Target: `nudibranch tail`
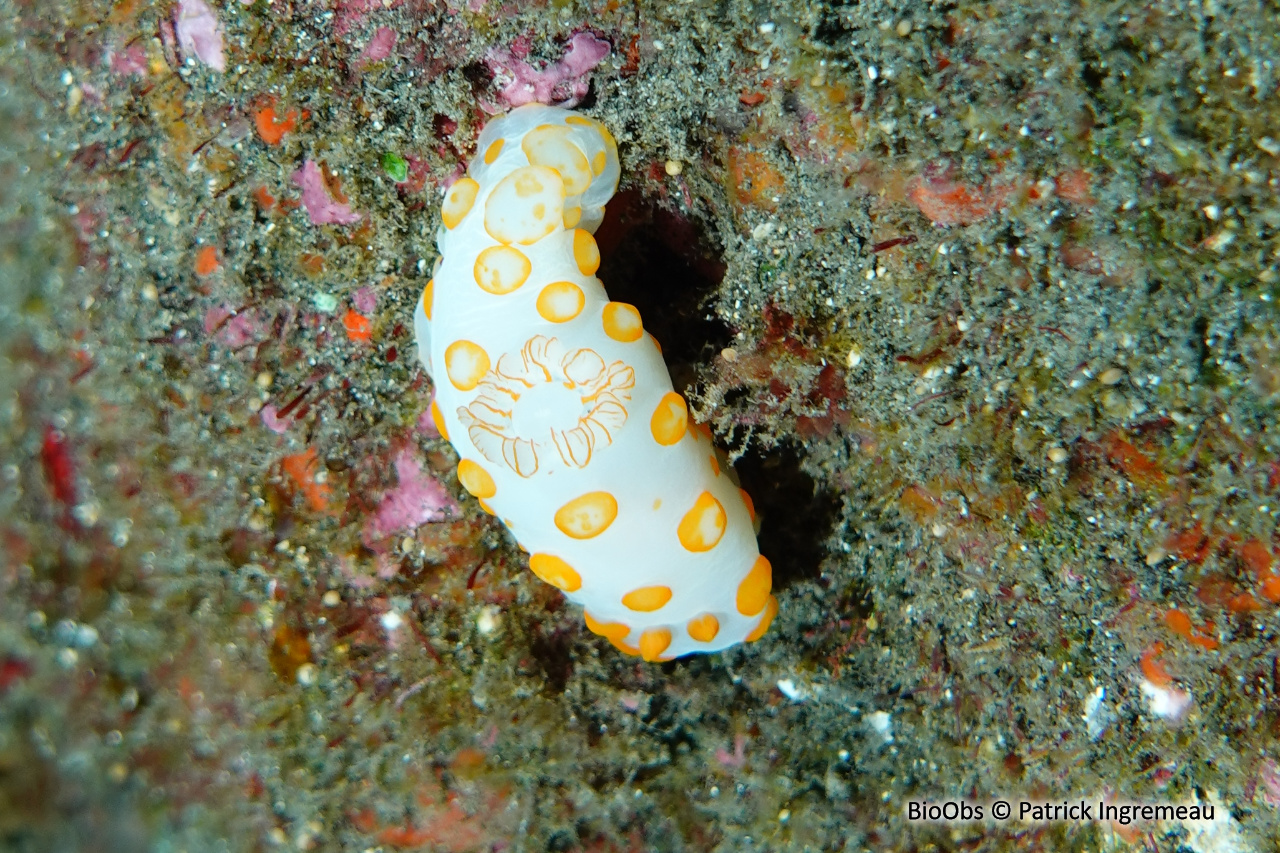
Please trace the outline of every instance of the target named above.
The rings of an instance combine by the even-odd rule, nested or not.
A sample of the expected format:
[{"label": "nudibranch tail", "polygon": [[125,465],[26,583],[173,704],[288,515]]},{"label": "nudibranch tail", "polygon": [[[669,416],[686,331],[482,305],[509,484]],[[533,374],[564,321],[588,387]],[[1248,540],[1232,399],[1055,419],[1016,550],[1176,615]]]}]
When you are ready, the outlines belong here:
[{"label": "nudibranch tail", "polygon": [[490,123],[479,136],[475,160],[444,196],[438,239],[441,258],[417,305],[415,320],[420,357],[437,386],[430,416],[459,454],[460,483],[505,524],[530,556],[530,570],[583,608],[587,627],[627,653],[655,661],[718,650],[762,636],[777,612],[770,563],[758,552],[750,500],[721,466],[708,432],[692,423],[684,398],[674,390],[659,348],[634,305],[611,301],[596,274],[601,258],[593,235],[621,177],[616,142],[601,122],[564,109],[527,104]]}]

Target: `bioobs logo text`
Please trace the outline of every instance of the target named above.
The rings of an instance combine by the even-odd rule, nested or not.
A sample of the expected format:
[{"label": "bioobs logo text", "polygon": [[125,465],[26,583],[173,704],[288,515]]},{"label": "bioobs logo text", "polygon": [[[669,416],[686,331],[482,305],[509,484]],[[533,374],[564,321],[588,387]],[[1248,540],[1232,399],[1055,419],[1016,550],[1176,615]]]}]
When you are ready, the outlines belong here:
[{"label": "bioobs logo text", "polygon": [[971,821],[983,821],[987,816],[985,806],[961,801],[930,802],[926,801],[907,801],[906,814],[908,821],[964,822]]}]

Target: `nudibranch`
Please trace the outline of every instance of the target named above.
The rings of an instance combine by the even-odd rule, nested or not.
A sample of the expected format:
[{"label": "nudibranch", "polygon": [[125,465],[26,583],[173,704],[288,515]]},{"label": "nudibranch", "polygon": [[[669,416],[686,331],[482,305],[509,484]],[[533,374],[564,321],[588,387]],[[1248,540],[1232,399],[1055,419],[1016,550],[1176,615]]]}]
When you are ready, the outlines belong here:
[{"label": "nudibranch", "polygon": [[770,563],[757,550],[752,503],[718,458],[708,429],[691,421],[685,399],[675,392],[657,342],[646,330],[634,305],[611,301],[596,274],[601,258],[593,235],[618,184],[620,168],[615,140],[601,122],[565,109],[527,104],[489,123],[480,135],[475,160],[445,194],[437,238],[441,256],[415,310],[419,355],[436,386],[430,415],[459,455],[458,479],[486,511],[500,518],[527,553],[531,572],[583,607],[586,626],[625,652],[652,661],[720,650],[762,636],[777,612]]}]

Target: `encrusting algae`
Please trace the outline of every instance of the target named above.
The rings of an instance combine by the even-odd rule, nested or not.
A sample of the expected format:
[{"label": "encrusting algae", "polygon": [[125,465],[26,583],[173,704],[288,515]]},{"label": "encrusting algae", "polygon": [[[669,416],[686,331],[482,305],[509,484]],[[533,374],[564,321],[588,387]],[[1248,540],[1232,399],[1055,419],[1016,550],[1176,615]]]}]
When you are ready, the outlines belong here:
[{"label": "encrusting algae", "polygon": [[[1280,31],[1262,4],[1032,7],[679,4],[125,0],[6,5],[1,43],[0,368],[0,838],[13,849],[579,850],[1147,849],[1264,850],[1280,839],[1276,625],[1280,594],[1276,193],[1280,175],[1275,68]],[[436,266],[440,203],[465,187],[484,127],[521,103],[569,106],[614,135],[621,181],[594,236],[610,300],[633,308],[657,342],[699,446],[725,447],[757,516],[778,616],[759,641],[664,663],[631,659],[608,644],[612,615],[585,621],[508,534],[457,482],[456,422],[430,406],[437,389],[418,363],[412,322]],[[911,801],[1212,805],[1213,822],[911,822]],[[607,502],[573,506],[561,521],[579,533],[609,514]],[[555,317],[578,302],[563,288],[542,304]],[[691,612],[680,629],[695,641],[711,629]],[[512,268],[495,259],[486,281],[501,288]]]}]

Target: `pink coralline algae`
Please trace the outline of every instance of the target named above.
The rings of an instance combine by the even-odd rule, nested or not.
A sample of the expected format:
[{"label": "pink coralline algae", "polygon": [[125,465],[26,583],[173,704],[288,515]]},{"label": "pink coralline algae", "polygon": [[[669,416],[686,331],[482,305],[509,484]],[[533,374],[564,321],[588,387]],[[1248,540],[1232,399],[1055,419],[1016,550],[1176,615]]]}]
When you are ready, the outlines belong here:
[{"label": "pink coralline algae", "polygon": [[352,304],[356,311],[365,315],[371,315],[376,311],[377,303],[377,292],[371,287],[365,287],[357,289],[352,295]]},{"label": "pink coralline algae", "polygon": [[286,432],[289,424],[289,420],[282,420],[279,416],[279,412],[277,408],[274,404],[265,404],[260,411],[260,417],[263,424],[272,431],[278,434],[282,434]]},{"label": "pink coralline algae", "polygon": [[361,220],[361,214],[352,211],[348,204],[335,201],[329,194],[319,167],[314,160],[307,159],[301,168],[292,174],[292,181],[302,189],[301,203],[308,213],[313,224],[351,224]]},{"label": "pink coralline algae", "polygon": [[502,98],[512,107],[534,102],[573,107],[587,94],[589,87],[588,73],[611,52],[609,43],[588,33],[577,33],[570,41],[568,49],[561,60],[540,71],[535,70],[511,49],[494,47],[486,54],[486,62],[500,86]]},{"label": "pink coralline algae", "polygon": [[185,54],[195,56],[206,65],[220,72],[225,71],[226,65],[223,50],[223,42],[216,14],[201,0],[180,0],[176,9],[174,18],[175,30],[179,45]]},{"label": "pink coralline algae", "polygon": [[369,42],[354,61],[354,67],[358,70],[362,70],[367,67],[383,60],[390,56],[398,41],[398,35],[394,29],[384,26],[378,28]]},{"label": "pink coralline algae", "polygon": [[364,539],[367,545],[382,539],[393,533],[414,529],[423,523],[442,520],[458,509],[457,505],[445,487],[428,475],[424,474],[420,463],[411,451],[406,449],[397,454],[395,461],[398,484],[384,496],[376,511],[365,526]]},{"label": "pink coralline algae", "polygon": [[121,76],[133,75],[138,76],[145,76],[147,72],[147,61],[145,52],[141,44],[135,43],[125,47],[111,50],[109,56],[109,63],[112,73]]},{"label": "pink coralline algae", "polygon": [[256,312],[252,309],[238,312],[224,304],[209,309],[205,314],[203,320],[203,330],[220,343],[233,349],[237,349],[260,340],[264,332]]}]

